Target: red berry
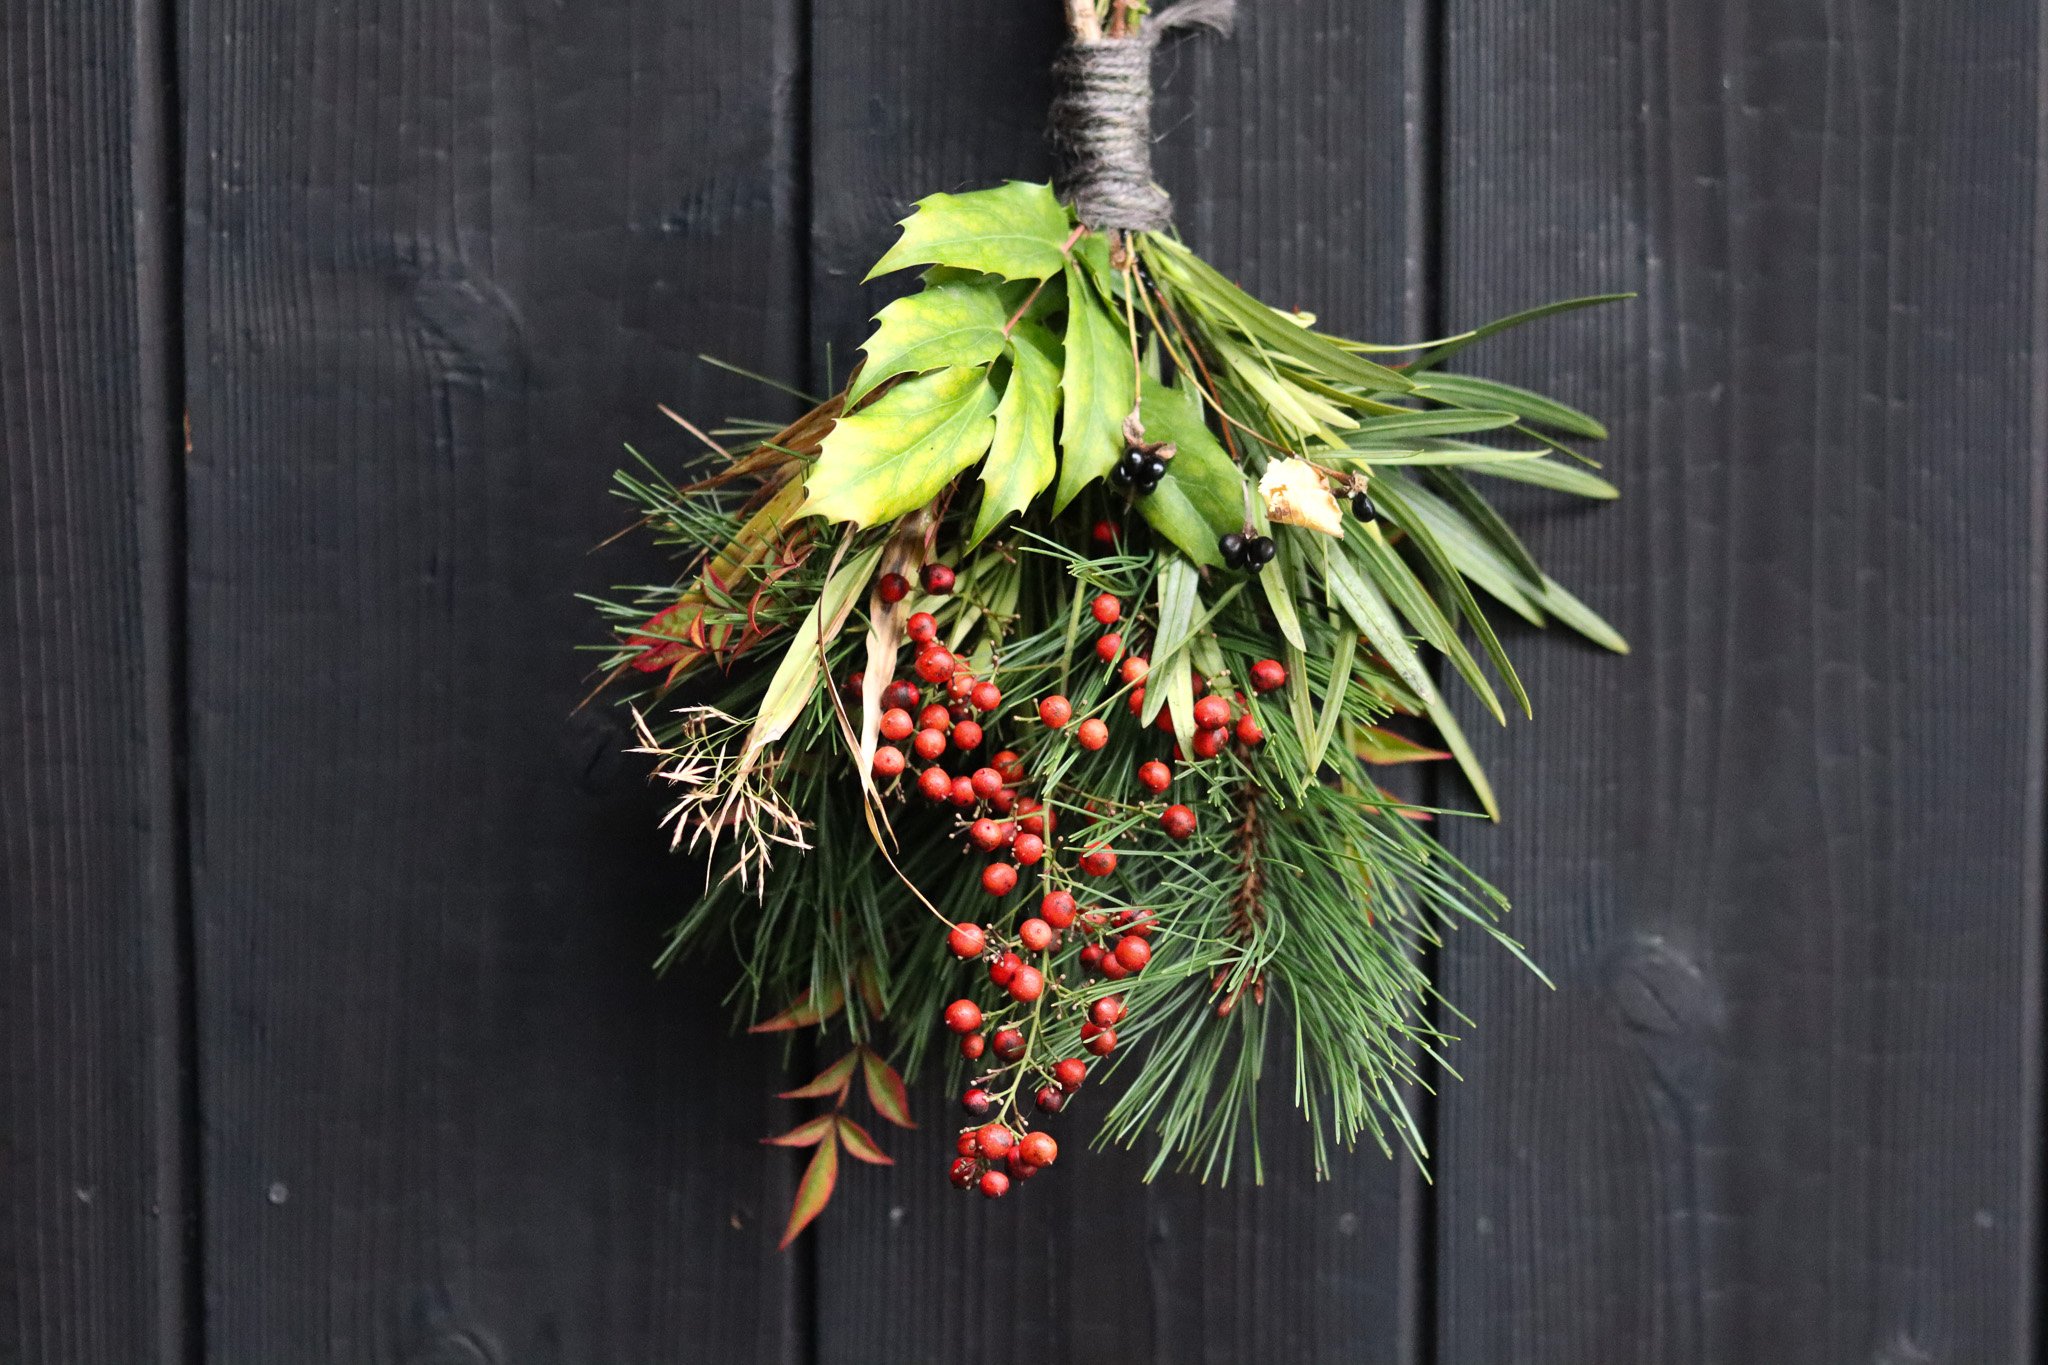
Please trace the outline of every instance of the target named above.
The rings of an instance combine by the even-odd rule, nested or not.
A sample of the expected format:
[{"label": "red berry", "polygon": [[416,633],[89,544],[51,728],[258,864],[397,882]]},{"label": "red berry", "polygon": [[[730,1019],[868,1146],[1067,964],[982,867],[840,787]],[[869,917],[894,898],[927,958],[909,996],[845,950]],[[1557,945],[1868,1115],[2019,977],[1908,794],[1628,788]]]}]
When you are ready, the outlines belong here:
[{"label": "red berry", "polygon": [[1248,712],[1238,720],[1236,727],[1236,736],[1239,742],[1247,746],[1255,746],[1264,742],[1264,733],[1252,715]]},{"label": "red berry", "polygon": [[1008,863],[996,862],[988,865],[983,869],[981,880],[983,888],[991,895],[999,897],[1008,895],[1015,888],[1017,881],[1017,870]]},{"label": "red berry", "polygon": [[1170,706],[1162,706],[1155,719],[1155,727],[1164,732],[1170,733],[1175,729]]},{"label": "red berry", "polygon": [[879,581],[878,588],[879,595],[882,601],[889,604],[900,602],[909,593],[909,582],[900,574],[891,572],[883,575]]},{"label": "red berry", "polygon": [[1041,1168],[1031,1165],[1022,1158],[1021,1144],[1017,1147],[1013,1147],[1004,1160],[1004,1169],[1014,1181],[1028,1180],[1038,1174]]},{"label": "red berry", "polygon": [[956,1151],[960,1156],[971,1157],[978,1157],[978,1140],[976,1131],[971,1128],[958,1134],[956,1141]]},{"label": "red berry", "polygon": [[955,924],[949,933],[948,948],[958,958],[969,959],[980,956],[986,947],[985,933],[979,925],[969,922]]},{"label": "red berry", "polygon": [[[1022,964],[1021,960],[1015,952],[1005,951],[989,964],[988,974],[992,982],[999,986],[1006,986]],[[999,1043],[1004,1033],[999,1032],[997,1036]]]},{"label": "red berry", "polygon": [[1085,1079],[1087,1068],[1086,1063],[1078,1058],[1066,1058],[1057,1063],[1054,1068],[1054,1075],[1060,1087],[1067,1092],[1077,1091]]},{"label": "red berry", "polygon": [[1099,1057],[1107,1056],[1116,1048],[1117,1036],[1114,1029],[1104,1029],[1087,1040],[1083,1047],[1093,1055]]},{"label": "red berry", "polygon": [[951,729],[952,721],[949,710],[945,705],[935,703],[923,706],[918,717],[918,729],[935,729],[943,732]]},{"label": "red berry", "polygon": [[1134,718],[1141,715],[1143,710],[1146,690],[1142,684],[1133,688],[1127,697],[1127,706],[1130,713]]},{"label": "red berry", "polygon": [[971,704],[978,710],[985,713],[995,711],[1001,705],[1002,693],[994,683],[984,681],[975,683],[971,690],[970,697]]},{"label": "red berry", "polygon": [[946,1027],[957,1034],[972,1034],[981,1027],[983,1017],[980,1008],[971,1000],[963,998],[955,1001],[946,1008],[943,1016]]},{"label": "red berry", "polygon": [[1036,1092],[1035,1101],[1037,1108],[1043,1112],[1050,1114],[1059,1113],[1066,1103],[1066,1093],[1054,1085],[1045,1085]]},{"label": "red berry", "polygon": [[960,1051],[963,1058],[970,1061],[978,1060],[983,1054],[986,1048],[986,1037],[980,1033],[973,1033],[960,1038]]},{"label": "red berry", "polygon": [[1117,864],[1117,858],[1113,849],[1105,845],[1094,845],[1084,852],[1079,861],[1082,870],[1090,875],[1099,877],[1106,876],[1113,872]]},{"label": "red berry", "polygon": [[1114,523],[1106,519],[1097,521],[1092,528],[1092,538],[1095,544],[1106,547],[1114,545],[1118,538],[1118,529]]},{"label": "red berry", "polygon": [[992,1160],[999,1160],[1006,1156],[1015,1144],[1015,1136],[1008,1127],[1000,1123],[988,1123],[977,1131],[977,1144],[982,1156]]},{"label": "red berry", "polygon": [[979,1163],[972,1155],[963,1155],[956,1158],[951,1167],[950,1174],[951,1183],[956,1187],[964,1190],[974,1185],[978,1178]]},{"label": "red berry", "polygon": [[1270,692],[1283,686],[1288,678],[1285,667],[1276,660],[1266,659],[1253,664],[1250,670],[1250,680],[1254,689],[1261,693]]},{"label": "red berry", "polygon": [[1036,798],[1024,797],[1018,800],[1016,808],[1019,819],[1019,827],[1024,831],[1040,835],[1046,835],[1050,814],[1044,811],[1040,802]]},{"label": "red berry", "polygon": [[903,679],[898,679],[889,683],[882,694],[882,704],[887,708],[899,709],[907,712],[918,703],[918,690],[915,684]]},{"label": "red berry", "polygon": [[1165,791],[1172,781],[1172,773],[1168,765],[1157,760],[1152,760],[1141,764],[1137,772],[1138,781],[1152,792],[1157,793]]},{"label": "red berry", "polygon": [[1130,656],[1125,658],[1120,669],[1120,678],[1126,683],[1142,683],[1149,674],[1149,664],[1146,658],[1139,656]]},{"label": "red berry", "polygon": [[1041,900],[1040,915],[1053,929],[1064,929],[1070,926],[1075,918],[1076,904],[1074,897],[1064,890],[1056,890],[1045,895]]},{"label": "red berry", "polygon": [[956,671],[949,680],[947,686],[948,696],[956,703],[964,703],[969,700],[976,685],[976,679],[959,665],[956,659]]},{"label": "red berry", "polygon": [[1084,968],[1094,969],[1105,959],[1105,951],[1100,944],[1089,944],[1084,947],[1079,955],[1079,960]]},{"label": "red berry", "polygon": [[1045,851],[1044,841],[1041,837],[1026,831],[1018,834],[1013,844],[1012,854],[1020,865],[1034,865],[1042,859]]},{"label": "red berry", "polygon": [[1003,781],[1001,774],[991,767],[982,767],[971,774],[970,781],[977,796],[983,799],[991,798],[1002,789]]},{"label": "red berry", "polygon": [[1194,738],[1194,753],[1198,759],[1206,759],[1216,757],[1227,744],[1230,732],[1224,728],[1199,729]]},{"label": "red berry", "polygon": [[1114,923],[1128,934],[1144,938],[1150,938],[1156,926],[1156,914],[1150,909],[1126,909],[1117,914]]},{"label": "red berry", "polygon": [[918,675],[928,683],[937,684],[947,682],[953,674],[956,662],[954,656],[943,647],[933,646],[921,652],[917,658],[916,669]]},{"label": "red berry", "polygon": [[1123,637],[1115,632],[1101,636],[1096,643],[1095,649],[1099,659],[1106,664],[1114,660],[1123,647]]},{"label": "red berry", "polygon": [[1103,625],[1114,625],[1121,617],[1121,605],[1118,599],[1112,595],[1105,593],[1094,598],[1091,604],[1091,611],[1095,619]]},{"label": "red berry", "polygon": [[978,1087],[968,1089],[963,1095],[961,1101],[963,1110],[971,1117],[977,1119],[985,1119],[995,1108],[995,1097],[986,1090]]},{"label": "red berry", "polygon": [[1115,959],[1133,973],[1141,971],[1148,964],[1151,950],[1148,942],[1142,937],[1127,935],[1118,941],[1114,953]]},{"label": "red berry", "polygon": [[1031,1166],[1042,1168],[1053,1164],[1057,1157],[1058,1150],[1056,1140],[1044,1132],[1030,1132],[1025,1135],[1016,1148],[1024,1162]]},{"label": "red berry", "polygon": [[952,787],[952,779],[944,770],[936,767],[925,768],[918,778],[919,791],[928,798],[935,801],[942,801],[950,798]]},{"label": "red berry", "polygon": [[1016,782],[1022,779],[1024,771],[1021,757],[1013,751],[1003,750],[995,754],[990,761],[1007,782]]},{"label": "red berry", "polygon": [[[1015,1027],[1008,1027],[997,1031],[993,1040],[993,1048],[998,1058],[1005,1062],[1014,1062],[1020,1060],[1025,1054],[1027,1047],[1023,1032]],[[1034,969],[1020,968],[1020,971]]]},{"label": "red berry", "polygon": [[1009,993],[1017,1002],[1029,1004],[1037,1000],[1043,993],[1045,983],[1042,973],[1035,967],[1027,964],[1019,967],[1007,987]]},{"label": "red berry", "polygon": [[1194,813],[1185,805],[1178,804],[1167,807],[1160,817],[1161,826],[1168,835],[1177,840],[1185,840],[1195,831],[1197,822]]},{"label": "red berry", "polygon": [[984,817],[974,821],[969,827],[968,838],[980,851],[993,852],[1010,840],[1010,833],[1005,826],[991,819]]},{"label": "red berry", "polygon": [[1063,728],[1072,717],[1072,708],[1068,699],[1060,695],[1053,695],[1042,700],[1038,706],[1038,713],[1042,722],[1050,728]]},{"label": "red berry", "polygon": [[873,770],[876,776],[887,779],[896,777],[902,773],[906,766],[906,758],[900,749],[890,745],[884,745],[877,748],[873,760]]},{"label": "red berry", "polygon": [[951,802],[957,807],[965,808],[973,806],[977,799],[973,790],[971,779],[964,775],[952,778],[949,794]]},{"label": "red berry", "polygon": [[1121,980],[1130,975],[1130,970],[1115,956],[1114,952],[1104,951],[1097,963],[1097,968],[1106,979],[1114,981]]},{"label": "red berry", "polygon": [[906,621],[906,632],[912,641],[919,644],[929,643],[936,639],[937,625],[935,618],[929,613],[920,611],[909,616]]},{"label": "red berry", "polygon": [[1007,1194],[1011,1187],[1011,1181],[1003,1171],[989,1170],[980,1177],[979,1186],[980,1192],[989,1199],[998,1199]]},{"label": "red berry", "polygon": [[1201,729],[1214,729],[1227,725],[1231,718],[1231,707],[1228,700],[1220,696],[1211,695],[1203,698],[1194,704],[1192,713],[1195,725]]},{"label": "red berry", "polygon": [[954,570],[942,563],[927,563],[920,572],[920,582],[925,591],[932,594],[943,594],[950,593],[954,586],[956,576]]},{"label": "red berry", "polygon": [[1101,719],[1092,717],[1081,722],[1076,731],[1076,739],[1082,748],[1091,751],[1097,751],[1105,747],[1109,739],[1109,733],[1106,725]]},{"label": "red berry", "polygon": [[970,720],[961,720],[953,728],[952,741],[955,746],[964,751],[974,749],[981,744],[983,736],[982,727],[977,722]]},{"label": "red berry", "polygon": [[879,725],[880,733],[887,739],[893,742],[909,738],[917,728],[907,710],[898,707],[886,710],[882,717]]},{"label": "red berry", "polygon": [[927,762],[934,761],[944,754],[947,746],[947,739],[944,732],[936,728],[925,728],[918,732],[913,742],[913,750],[918,758]]},{"label": "red berry", "polygon": [[1016,793],[1010,787],[1006,786],[990,799],[991,804],[998,813],[1007,814],[1012,810],[1016,799]]},{"label": "red berry", "polygon": [[1036,952],[1043,951],[1051,946],[1056,936],[1053,928],[1047,921],[1033,916],[1023,921],[1019,928],[1019,938],[1026,949]]},{"label": "red berry", "polygon": [[1089,1020],[1100,1028],[1111,1027],[1120,1022],[1125,1012],[1125,1006],[1120,996],[1105,996],[1094,1001],[1089,1008]]}]

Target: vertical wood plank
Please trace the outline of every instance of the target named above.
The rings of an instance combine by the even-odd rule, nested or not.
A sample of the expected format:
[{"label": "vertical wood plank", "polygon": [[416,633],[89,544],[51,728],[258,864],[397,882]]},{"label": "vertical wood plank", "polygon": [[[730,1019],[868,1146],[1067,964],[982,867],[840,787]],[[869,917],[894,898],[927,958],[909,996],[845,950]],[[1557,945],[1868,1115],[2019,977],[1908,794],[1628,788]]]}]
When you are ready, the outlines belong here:
[{"label": "vertical wood plank", "polygon": [[[1269,1185],[1208,1188],[1172,1175],[1147,1188],[1137,1156],[1086,1151],[1080,1141],[1098,1117],[1085,1106],[1057,1126],[1070,1154],[1056,1171],[997,1206],[954,1190],[944,1181],[958,1110],[931,1082],[919,1094],[924,1129],[900,1144],[898,1168],[849,1179],[819,1231],[818,1336],[824,1361],[920,1360],[1415,1361],[1421,1311],[1415,1257],[1419,1199],[1412,1170],[1369,1152],[1342,1162],[1331,1185],[1313,1183],[1305,1136],[1278,1080],[1265,1106]],[[1237,38],[1176,44],[1161,61],[1158,173],[1178,199],[1180,227],[1219,266],[1280,302],[1318,309],[1333,325],[1384,336],[1419,327],[1422,283],[1415,267],[1421,3],[1372,16],[1340,0],[1249,8]],[[884,0],[818,9],[814,61],[815,324],[846,368],[871,312],[904,286],[898,279],[856,288],[915,197],[1049,173],[1042,127],[1060,21],[1052,0],[1008,6]]]},{"label": "vertical wood plank", "polygon": [[1552,296],[1637,286],[1643,300],[1489,346],[1472,361],[1614,417],[1619,508],[1590,511],[1524,498],[1537,554],[1633,637],[1637,655],[1620,662],[1559,638],[1514,641],[1538,711],[1534,726],[1480,738],[1507,806],[1505,827],[1460,831],[1457,846],[1517,899],[1516,928],[1559,987],[1552,995],[1498,952],[1464,943],[1445,960],[1446,993],[1480,1022],[1443,1102],[1438,1326],[1446,1362],[2031,1360],[2038,1226],[2043,679],[2043,173],[2040,11],[2018,1],[1674,5],[1610,0],[1450,0],[1445,281],[1453,326]]},{"label": "vertical wood plank", "polygon": [[574,594],[662,573],[651,551],[590,551],[628,518],[605,485],[625,439],[673,467],[689,447],[654,409],[779,411],[782,399],[694,363],[699,350],[769,372],[793,369],[801,347],[795,164],[801,47],[794,0],[721,7],[621,0],[574,5],[349,3],[313,6],[194,0],[185,6],[192,396],[191,521],[195,881],[207,1143],[209,1350],[220,1361],[790,1361],[802,1353],[793,1264],[772,1250],[792,1183],[788,1164],[759,1154],[773,1078],[759,1054],[728,1051],[716,984],[654,980],[649,963],[693,883],[654,829],[655,808],[608,709],[580,710],[595,618]]},{"label": "vertical wood plank", "polygon": [[185,1021],[180,984],[183,909],[177,776],[176,431],[166,255],[166,115],[156,6],[76,6],[61,1],[13,4],[0,11],[0,574],[0,702],[8,756],[0,765],[0,1170],[0,1358],[23,1361],[183,1362],[190,1334]]}]

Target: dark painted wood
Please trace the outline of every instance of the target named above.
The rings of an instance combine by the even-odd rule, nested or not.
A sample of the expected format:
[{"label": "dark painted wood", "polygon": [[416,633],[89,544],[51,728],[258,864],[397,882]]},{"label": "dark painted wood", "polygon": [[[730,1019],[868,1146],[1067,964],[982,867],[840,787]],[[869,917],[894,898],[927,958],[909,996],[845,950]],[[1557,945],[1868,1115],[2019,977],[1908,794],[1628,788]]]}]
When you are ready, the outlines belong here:
[{"label": "dark painted wood", "polygon": [[33,0],[0,10],[0,713],[8,730],[0,773],[0,1175],[0,1360],[182,1362],[188,1333],[188,1235],[180,954],[181,839],[176,782],[176,437],[163,175],[168,162],[156,8]]},{"label": "dark painted wood", "polygon": [[[1056,1126],[1069,1152],[1055,1172],[998,1207],[954,1190],[943,1181],[958,1112],[932,1082],[918,1094],[925,1129],[898,1143],[895,1171],[855,1173],[820,1229],[817,1313],[822,1360],[1415,1361],[1421,1312],[1416,1256],[1420,1197],[1413,1171],[1371,1152],[1344,1162],[1330,1185],[1312,1182],[1307,1142],[1277,1080],[1267,1103],[1268,1186],[1206,1187],[1172,1175],[1146,1188],[1137,1156],[1088,1152],[1079,1143],[1097,1117],[1085,1106]],[[1340,0],[1249,9],[1247,27],[1230,43],[1198,37],[1162,58],[1159,174],[1181,196],[1187,237],[1248,285],[1321,312],[1333,324],[1388,337],[1420,325],[1415,169],[1420,154],[1421,4],[1409,26],[1373,20]],[[1052,3],[1009,6],[922,2],[820,7],[816,22],[813,135],[816,326],[844,363],[865,333],[864,318],[903,285],[855,287],[917,196],[1048,173],[1042,125],[1059,19]]]},{"label": "dark painted wood", "polygon": [[801,357],[798,163],[802,51],[793,2],[714,7],[619,0],[574,5],[310,6],[192,0],[183,7],[189,224],[194,865],[204,1091],[209,1359],[228,1361],[526,1362],[789,1361],[802,1349],[794,1262],[774,1251],[794,1172],[754,1144],[772,1120],[773,1057],[727,1043],[715,980],[654,980],[659,931],[691,893],[610,711],[573,711],[589,680],[571,645],[592,635],[592,615],[573,593],[652,574],[651,553],[591,550],[625,518],[606,486],[624,439],[673,464],[689,445],[654,409],[780,411],[784,400],[693,362],[699,350],[786,374]]},{"label": "dark painted wood", "polygon": [[1514,640],[1538,708],[1535,725],[1481,737],[1508,811],[1504,828],[1460,831],[1455,843],[1516,895],[1518,929],[1559,985],[1548,993],[1499,953],[1465,943],[1446,960],[1447,992],[1481,1022],[1442,1105],[1437,1319],[1444,1362],[2015,1361],[2033,1359],[2038,1225],[2043,678],[2042,83],[2039,7],[2027,4],[1668,5],[1618,0],[1450,0],[1445,220],[1448,315],[1458,325],[1554,295],[1639,286],[1642,301],[1475,351],[1472,361],[1613,415],[1621,507],[1592,513],[1525,498],[1535,550],[1637,642],[1626,663],[1560,639]]}]

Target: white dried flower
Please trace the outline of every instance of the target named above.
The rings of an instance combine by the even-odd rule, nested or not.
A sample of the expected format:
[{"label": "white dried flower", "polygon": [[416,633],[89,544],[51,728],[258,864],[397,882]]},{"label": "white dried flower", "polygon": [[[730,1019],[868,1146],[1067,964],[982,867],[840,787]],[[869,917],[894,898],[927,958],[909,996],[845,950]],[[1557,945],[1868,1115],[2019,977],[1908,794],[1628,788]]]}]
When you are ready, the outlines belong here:
[{"label": "white dried flower", "polygon": [[1272,522],[1300,526],[1342,539],[1343,515],[1339,504],[1321,473],[1300,458],[1287,458],[1270,463],[1261,478],[1259,488],[1269,518]]}]

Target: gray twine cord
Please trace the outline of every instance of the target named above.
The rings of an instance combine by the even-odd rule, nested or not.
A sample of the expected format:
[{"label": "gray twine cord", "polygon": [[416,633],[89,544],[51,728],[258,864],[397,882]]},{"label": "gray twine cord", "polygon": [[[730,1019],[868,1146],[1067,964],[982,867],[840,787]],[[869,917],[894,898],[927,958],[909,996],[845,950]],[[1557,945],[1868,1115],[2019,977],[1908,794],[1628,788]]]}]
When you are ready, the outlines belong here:
[{"label": "gray twine cord", "polygon": [[1057,181],[1061,197],[1071,202],[1081,223],[1091,227],[1151,232],[1165,228],[1172,220],[1171,197],[1152,180],[1150,157],[1153,54],[1160,41],[1173,31],[1203,26],[1228,34],[1235,17],[1235,0],[1181,0],[1146,19],[1135,36],[1084,43],[1069,41],[1054,64],[1057,92],[1050,108],[1050,131],[1062,165]]}]

